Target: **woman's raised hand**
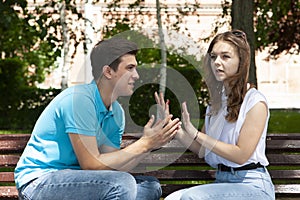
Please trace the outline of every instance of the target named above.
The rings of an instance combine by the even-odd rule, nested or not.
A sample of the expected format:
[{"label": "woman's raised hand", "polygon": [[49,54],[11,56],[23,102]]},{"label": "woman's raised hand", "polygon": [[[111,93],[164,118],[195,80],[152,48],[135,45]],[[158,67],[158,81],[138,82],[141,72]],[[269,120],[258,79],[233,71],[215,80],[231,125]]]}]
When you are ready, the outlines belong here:
[{"label": "woman's raised hand", "polygon": [[187,108],[186,102],[183,102],[182,105],[182,122],[185,129],[185,132],[191,136],[189,137],[195,138],[198,132],[198,128],[197,130],[193,125],[190,120],[190,116],[188,111]]}]

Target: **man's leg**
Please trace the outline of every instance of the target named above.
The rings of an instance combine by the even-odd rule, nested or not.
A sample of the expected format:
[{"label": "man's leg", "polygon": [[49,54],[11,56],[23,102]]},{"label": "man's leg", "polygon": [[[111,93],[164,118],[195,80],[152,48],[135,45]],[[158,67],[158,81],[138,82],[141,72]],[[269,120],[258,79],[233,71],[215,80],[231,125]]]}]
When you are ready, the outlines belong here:
[{"label": "man's leg", "polygon": [[59,171],[48,174],[37,179],[32,182],[20,192],[22,197],[20,199],[32,200],[30,199],[39,200],[61,200],[65,199],[82,200],[82,199],[89,200],[135,200],[137,192],[136,181],[133,176],[128,173],[108,170],[59,170]]},{"label": "man's leg", "polygon": [[137,195],[136,200],[159,200],[162,194],[162,192],[160,184],[157,178],[149,176],[135,176],[135,177],[137,184]]}]

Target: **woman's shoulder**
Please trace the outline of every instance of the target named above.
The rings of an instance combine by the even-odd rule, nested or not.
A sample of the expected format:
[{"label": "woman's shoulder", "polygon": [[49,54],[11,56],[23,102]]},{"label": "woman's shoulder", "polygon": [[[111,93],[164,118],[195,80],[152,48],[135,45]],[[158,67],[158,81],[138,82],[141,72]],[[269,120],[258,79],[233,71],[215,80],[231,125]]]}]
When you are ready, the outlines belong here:
[{"label": "woman's shoulder", "polygon": [[258,98],[261,98],[265,100],[266,102],[266,98],[264,94],[255,88],[250,88],[247,92],[245,98],[245,99],[248,98],[256,98],[254,97]]},{"label": "woman's shoulder", "polygon": [[264,94],[255,88],[250,88],[247,92],[243,102],[249,109],[249,107],[251,108],[252,107],[259,102],[264,102],[267,106],[268,104],[268,103],[267,99]]}]

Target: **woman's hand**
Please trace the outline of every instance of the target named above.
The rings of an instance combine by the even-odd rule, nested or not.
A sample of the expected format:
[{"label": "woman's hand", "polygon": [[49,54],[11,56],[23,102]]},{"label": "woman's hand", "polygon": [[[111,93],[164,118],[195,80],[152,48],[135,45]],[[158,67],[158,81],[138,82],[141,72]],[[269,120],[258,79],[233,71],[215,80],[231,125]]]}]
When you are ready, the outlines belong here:
[{"label": "woman's hand", "polygon": [[198,133],[198,129],[196,129],[193,125],[190,120],[190,116],[188,111],[187,108],[186,102],[185,102],[183,103],[182,104],[182,121],[185,129],[185,133],[186,131],[188,135],[189,134],[191,138],[195,138]]},{"label": "woman's hand", "polygon": [[[186,102],[182,103],[182,118],[185,129],[186,130],[180,130],[180,133],[177,134],[181,135],[185,135],[183,134],[186,133],[192,138],[196,138],[195,137],[198,132],[198,131],[193,125],[190,121],[189,112],[188,113]],[[164,115],[164,117],[169,115],[169,100],[168,100],[165,102],[163,93],[158,94],[157,92],[154,93],[156,102],[162,110],[160,113],[164,113],[159,115]]]}]

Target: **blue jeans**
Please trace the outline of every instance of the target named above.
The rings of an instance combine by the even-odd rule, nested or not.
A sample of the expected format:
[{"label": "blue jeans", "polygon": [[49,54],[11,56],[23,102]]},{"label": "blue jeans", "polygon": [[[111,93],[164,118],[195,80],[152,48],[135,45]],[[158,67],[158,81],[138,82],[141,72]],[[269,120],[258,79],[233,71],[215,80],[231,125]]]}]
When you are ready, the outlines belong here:
[{"label": "blue jeans", "polygon": [[25,186],[19,189],[19,199],[24,200],[64,200],[62,199],[71,200],[69,199],[76,200],[159,200],[162,193],[159,181],[155,177],[143,176],[137,176],[135,177],[128,173],[108,170],[60,170],[58,171],[47,174],[36,179]]},{"label": "blue jeans", "polygon": [[266,200],[275,200],[275,194],[274,187],[267,169],[263,168],[256,168],[258,169],[227,172],[216,171],[216,180],[214,183],[195,186],[190,188],[177,191],[171,194],[164,199],[166,200],[219,200],[223,199],[230,200],[257,200],[261,199]]}]

